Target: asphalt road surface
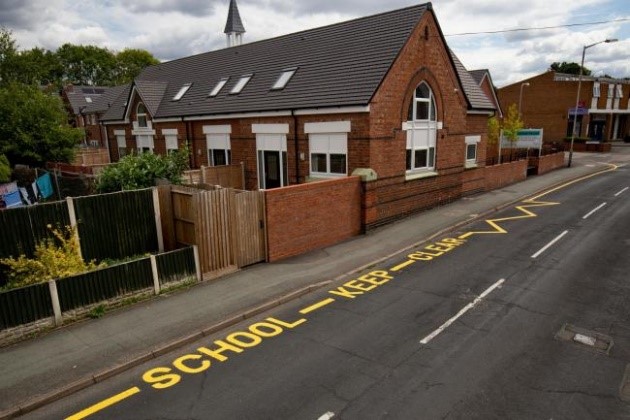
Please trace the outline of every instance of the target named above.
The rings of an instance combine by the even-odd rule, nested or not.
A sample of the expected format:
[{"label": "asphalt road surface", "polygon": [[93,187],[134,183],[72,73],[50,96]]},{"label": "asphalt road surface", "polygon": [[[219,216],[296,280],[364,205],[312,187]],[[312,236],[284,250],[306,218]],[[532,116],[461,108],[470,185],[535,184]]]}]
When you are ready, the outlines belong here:
[{"label": "asphalt road surface", "polygon": [[343,281],[167,355],[29,414],[26,418],[163,419],[314,419],[630,419],[630,403],[622,399],[624,375],[630,356],[630,166],[624,166],[517,205],[395,257]]}]

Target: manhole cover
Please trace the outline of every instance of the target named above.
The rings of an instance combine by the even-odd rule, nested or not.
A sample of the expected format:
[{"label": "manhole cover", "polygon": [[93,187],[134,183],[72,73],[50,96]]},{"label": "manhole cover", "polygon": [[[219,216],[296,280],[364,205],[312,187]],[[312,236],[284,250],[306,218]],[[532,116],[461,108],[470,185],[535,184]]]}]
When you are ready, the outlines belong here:
[{"label": "manhole cover", "polygon": [[564,324],[560,331],[554,337],[559,340],[571,342],[583,348],[603,354],[608,355],[613,345],[613,341],[611,337],[604,334],[577,327],[570,324]]}]

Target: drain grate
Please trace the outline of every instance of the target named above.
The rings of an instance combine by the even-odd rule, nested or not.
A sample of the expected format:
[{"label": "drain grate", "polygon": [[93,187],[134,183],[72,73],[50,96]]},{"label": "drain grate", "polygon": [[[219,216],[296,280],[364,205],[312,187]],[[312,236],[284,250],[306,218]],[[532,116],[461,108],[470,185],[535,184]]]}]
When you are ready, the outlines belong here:
[{"label": "drain grate", "polygon": [[562,341],[568,341],[576,344],[583,348],[602,354],[608,355],[613,345],[613,341],[611,337],[604,334],[577,327],[570,324],[564,324],[562,328],[556,333],[555,338]]}]

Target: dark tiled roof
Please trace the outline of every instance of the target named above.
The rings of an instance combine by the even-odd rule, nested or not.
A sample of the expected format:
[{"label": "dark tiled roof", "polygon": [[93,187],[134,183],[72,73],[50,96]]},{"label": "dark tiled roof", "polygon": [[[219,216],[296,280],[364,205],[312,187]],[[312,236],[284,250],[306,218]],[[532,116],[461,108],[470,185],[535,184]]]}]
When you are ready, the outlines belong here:
[{"label": "dark tiled roof", "polygon": [[81,109],[84,108],[84,111],[109,89],[105,87],[85,86],[71,86],[65,89],[65,93],[74,114],[78,116],[81,112]]},{"label": "dark tiled roof", "polygon": [[481,89],[473,77],[465,68],[461,62],[451,49],[450,52],[451,56],[456,69],[465,94],[471,106],[472,110],[493,110],[497,109]]},{"label": "dark tiled roof", "polygon": [[124,119],[127,102],[131,89],[131,84],[126,84],[128,85],[120,86],[121,91],[117,98],[114,100],[109,108],[101,118],[101,121],[119,121]]},{"label": "dark tiled roof", "polygon": [[116,87],[104,88],[105,92],[101,95],[92,99],[94,101],[85,108],[85,114],[94,113],[99,113],[106,112],[124,90],[126,86],[114,86]]},{"label": "dark tiled roof", "polygon": [[482,81],[484,76],[489,72],[487,69],[480,69],[476,70],[472,70],[470,71],[469,72],[477,84],[480,85]]},{"label": "dark tiled roof", "polygon": [[[257,42],[210,52],[164,63],[145,69],[136,80],[138,84],[148,81],[168,82],[163,98],[155,117],[163,117],[204,115],[342,106],[367,105],[418,22],[431,4],[425,4]],[[272,86],[285,68],[298,68],[284,89],[271,90]],[[253,74],[252,78],[239,95],[229,93],[240,77],[246,74]],[[215,98],[207,96],[222,77],[229,77],[229,81]],[[180,101],[171,100],[185,83],[193,84]]]},{"label": "dark tiled roof", "polygon": [[156,115],[158,111],[160,104],[164,98],[164,94],[167,89],[168,82],[143,80],[139,79],[134,82],[136,88],[139,94],[151,115]]},{"label": "dark tiled roof", "polygon": [[240,16],[236,2],[236,0],[230,0],[229,10],[228,12],[228,16],[225,28],[224,33],[244,33],[245,29]]}]

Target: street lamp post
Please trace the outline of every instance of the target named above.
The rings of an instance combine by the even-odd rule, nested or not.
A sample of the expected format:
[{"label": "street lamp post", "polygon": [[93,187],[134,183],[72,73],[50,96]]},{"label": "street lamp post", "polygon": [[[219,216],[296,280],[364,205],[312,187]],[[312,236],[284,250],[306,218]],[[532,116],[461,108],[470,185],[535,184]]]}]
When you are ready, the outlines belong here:
[{"label": "street lamp post", "polygon": [[588,45],[584,45],[582,55],[581,62],[578,79],[578,87],[576,101],[573,116],[573,123],[569,155],[568,163],[567,167],[571,167],[573,151],[574,140],[576,135],[577,119],[578,110],[581,88],[581,84],[583,72],[583,68],[585,59],[585,53],[587,49],[599,44],[604,43],[611,43],[619,41],[618,39],[608,39]]},{"label": "street lamp post", "polygon": [[529,82],[523,82],[525,83],[521,83],[520,87],[519,102],[518,107],[518,111],[519,119],[522,118],[521,108],[522,102],[523,91],[523,87],[527,86],[531,86]]}]

